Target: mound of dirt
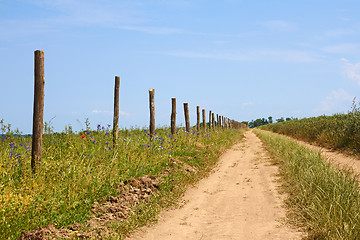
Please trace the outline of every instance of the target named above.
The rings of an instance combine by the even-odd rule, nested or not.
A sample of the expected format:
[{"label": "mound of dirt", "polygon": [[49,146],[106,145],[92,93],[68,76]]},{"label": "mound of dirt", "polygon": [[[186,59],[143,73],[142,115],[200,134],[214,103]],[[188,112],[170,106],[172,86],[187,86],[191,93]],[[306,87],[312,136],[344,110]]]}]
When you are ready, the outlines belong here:
[{"label": "mound of dirt", "polygon": [[[120,222],[128,218],[132,212],[131,208],[142,201],[148,201],[151,195],[155,195],[161,180],[158,176],[144,176],[138,179],[131,178],[123,183],[119,184],[119,190],[120,194],[116,197],[112,196],[103,203],[94,202],[92,209],[94,216],[85,223],[81,224],[76,223],[66,228],[57,229],[53,223],[44,227],[40,227],[32,231],[23,231],[19,240],[33,240],[48,239],[71,238],[76,237],[81,239],[96,238],[106,238],[110,237],[108,227],[108,223],[113,222]],[[86,225],[87,230],[83,231]]]}]

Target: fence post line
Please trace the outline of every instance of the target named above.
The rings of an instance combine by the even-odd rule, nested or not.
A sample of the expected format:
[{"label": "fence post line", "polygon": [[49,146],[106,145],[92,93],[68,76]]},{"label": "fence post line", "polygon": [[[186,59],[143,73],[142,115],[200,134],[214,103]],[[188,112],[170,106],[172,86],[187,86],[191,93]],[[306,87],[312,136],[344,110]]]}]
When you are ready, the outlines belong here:
[{"label": "fence post line", "polygon": [[149,89],[149,95],[150,113],[150,139],[152,140],[154,136],[155,130],[155,107],[154,98],[155,90],[153,89]]},{"label": "fence post line", "polygon": [[171,134],[172,136],[176,134],[176,98],[172,98],[172,106],[171,121]]},{"label": "fence post line", "polygon": [[119,121],[119,92],[120,82],[120,78],[119,76],[115,76],[115,80],[114,95],[114,107],[113,126],[113,147],[116,148],[117,146],[118,133]]},{"label": "fence post line", "polygon": [[36,50],[34,53],[34,97],[33,120],[32,144],[31,157],[31,165],[32,173],[34,174],[40,170],[41,164],[42,146],[43,124],[44,99],[44,87],[45,83],[44,64],[44,51]]},{"label": "fence post line", "polygon": [[212,112],[210,109],[209,114],[209,132],[211,129],[211,122],[212,116]]},{"label": "fence post line", "polygon": [[190,128],[189,115],[188,103],[184,103],[184,109],[185,119],[186,131],[189,132],[190,132]]},{"label": "fence post line", "polygon": [[203,126],[205,132],[206,130],[206,122],[205,109],[202,109],[203,122]]},{"label": "fence post line", "polygon": [[200,129],[200,106],[195,107],[197,108],[197,130],[199,133]]}]

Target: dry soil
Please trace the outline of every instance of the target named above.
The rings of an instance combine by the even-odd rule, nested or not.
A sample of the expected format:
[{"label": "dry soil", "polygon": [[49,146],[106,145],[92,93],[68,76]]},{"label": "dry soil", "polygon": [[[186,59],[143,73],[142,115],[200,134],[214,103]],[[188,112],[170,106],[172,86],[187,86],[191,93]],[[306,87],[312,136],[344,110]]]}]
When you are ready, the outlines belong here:
[{"label": "dry soil", "polygon": [[247,131],[243,140],[238,144],[234,146],[224,154],[210,176],[200,181],[197,186],[189,189],[184,196],[184,205],[177,209],[168,210],[161,213],[158,224],[145,227],[127,239],[133,240],[144,239],[173,239],[214,239],[218,240],[225,239],[287,239],[301,239],[305,234],[285,225],[285,210],[282,205],[284,196],[279,194],[278,189],[277,176],[278,170],[276,166],[272,165],[267,152],[260,141],[252,131]]}]

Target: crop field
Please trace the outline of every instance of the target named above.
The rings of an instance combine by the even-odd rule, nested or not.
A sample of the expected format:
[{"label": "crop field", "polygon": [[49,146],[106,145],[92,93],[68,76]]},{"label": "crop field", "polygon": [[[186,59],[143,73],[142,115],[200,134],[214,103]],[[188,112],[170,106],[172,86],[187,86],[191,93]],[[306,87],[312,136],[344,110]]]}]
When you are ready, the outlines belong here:
[{"label": "crop field", "polygon": [[[180,195],[184,186],[201,178],[214,163],[218,157],[224,150],[242,137],[238,130],[228,129],[197,132],[193,130],[187,132],[179,128],[173,137],[170,133],[170,128],[162,128],[156,129],[155,137],[151,140],[147,129],[140,129],[120,130],[119,135],[118,146],[114,148],[109,127],[98,125],[96,130],[87,129],[76,133],[68,129],[61,133],[53,133],[48,128],[43,138],[43,147],[41,169],[37,175],[32,174],[30,165],[31,153],[31,136],[16,135],[3,121],[1,122],[3,134],[0,140],[0,235],[7,239],[18,239],[22,231],[33,230],[37,227],[53,224],[58,228],[65,227],[77,222],[82,223],[94,214],[91,210],[94,202],[102,203],[111,196],[118,196],[120,184],[131,179],[138,179],[144,176],[155,176],[160,179],[158,194],[151,194],[150,199],[156,199],[151,208],[136,214],[136,221],[128,220],[115,228],[120,239],[122,233],[127,232],[144,222],[151,220],[161,207],[171,204],[174,197]],[[139,201],[138,207],[145,201]]]},{"label": "crop field", "polygon": [[301,119],[275,123],[262,126],[261,128],[267,130],[293,137],[294,138],[323,146],[329,148],[342,150],[358,154],[360,154],[360,110],[354,102],[352,111],[346,114],[337,114],[330,116],[324,116]]}]

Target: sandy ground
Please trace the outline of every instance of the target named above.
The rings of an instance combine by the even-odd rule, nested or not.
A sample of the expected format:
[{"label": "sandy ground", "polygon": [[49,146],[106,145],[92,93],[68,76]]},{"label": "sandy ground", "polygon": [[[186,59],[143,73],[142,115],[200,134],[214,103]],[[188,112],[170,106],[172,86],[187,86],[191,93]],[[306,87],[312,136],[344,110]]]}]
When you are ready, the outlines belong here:
[{"label": "sandy ground", "polygon": [[141,239],[190,239],[214,239],[218,240],[227,239],[287,239],[301,239],[305,234],[284,225],[285,211],[282,205],[283,196],[279,195],[278,190],[277,176],[278,168],[270,163],[268,154],[263,147],[261,142],[252,131],[245,132],[245,138],[238,144],[234,146],[221,157],[218,164],[208,178],[201,180],[196,187],[188,189],[184,196],[184,204],[181,208],[163,211],[160,216],[158,224],[142,228],[128,239],[136,240]]}]

